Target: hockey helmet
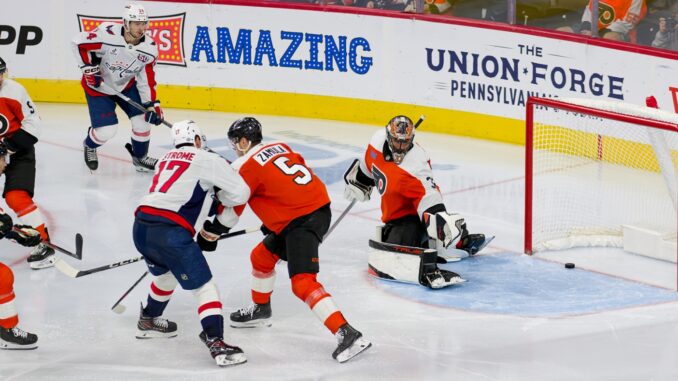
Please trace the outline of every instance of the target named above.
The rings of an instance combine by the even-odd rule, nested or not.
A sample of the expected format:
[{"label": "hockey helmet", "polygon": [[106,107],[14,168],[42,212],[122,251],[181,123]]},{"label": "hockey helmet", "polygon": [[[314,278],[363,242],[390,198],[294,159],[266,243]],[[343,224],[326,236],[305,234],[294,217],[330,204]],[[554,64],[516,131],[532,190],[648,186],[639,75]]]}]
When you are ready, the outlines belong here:
[{"label": "hockey helmet", "polygon": [[237,148],[237,144],[241,138],[245,138],[251,142],[251,146],[258,144],[263,140],[262,133],[262,127],[258,120],[252,117],[245,117],[235,121],[228,129],[228,137],[234,148]]},{"label": "hockey helmet", "polygon": [[172,127],[172,138],[174,142],[175,147],[180,145],[187,144],[194,145],[196,136],[200,137],[204,146],[206,143],[206,137],[202,133],[199,127],[194,121],[190,120],[185,120],[174,123]]},{"label": "hockey helmet", "polygon": [[133,21],[140,22],[144,22],[148,23],[148,17],[144,7],[142,5],[135,3],[131,3],[126,5],[124,9],[123,16],[123,21],[125,28],[129,29],[129,23]]},{"label": "hockey helmet", "polygon": [[393,160],[396,164],[400,164],[404,158],[405,154],[413,147],[413,141],[415,133],[415,129],[412,120],[406,116],[399,115],[392,118],[386,126],[386,140],[389,148],[393,155]]},{"label": "hockey helmet", "polygon": [[6,63],[2,58],[1,56],[0,58],[0,75],[1,75],[6,72],[7,68]]}]

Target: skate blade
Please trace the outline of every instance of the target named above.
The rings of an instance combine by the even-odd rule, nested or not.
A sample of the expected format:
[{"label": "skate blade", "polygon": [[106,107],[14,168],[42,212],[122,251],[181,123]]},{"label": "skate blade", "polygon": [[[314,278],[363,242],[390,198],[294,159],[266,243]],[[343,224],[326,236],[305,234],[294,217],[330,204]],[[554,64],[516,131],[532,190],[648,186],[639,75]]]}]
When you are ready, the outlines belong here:
[{"label": "skate blade", "polygon": [[455,277],[447,281],[442,280],[444,279],[437,279],[431,282],[431,288],[435,289],[439,289],[458,284],[466,282],[466,280],[460,277]]},{"label": "skate blade", "polygon": [[242,352],[237,354],[225,355],[219,355],[214,358],[218,366],[223,367],[241,364],[246,362],[247,360],[246,356]]},{"label": "skate blade", "polygon": [[342,352],[338,354],[336,360],[340,363],[346,362],[371,347],[372,343],[368,341],[361,337],[360,337],[348,348]]},{"label": "skate blade", "polygon": [[54,266],[56,261],[56,257],[55,255],[51,255],[51,256],[45,259],[39,261],[29,262],[30,269],[37,270],[53,267]]},{"label": "skate blade", "polygon": [[169,332],[167,333],[155,331],[146,331],[138,330],[136,336],[137,339],[143,339],[166,338],[172,338],[177,336],[179,334],[176,332]]},{"label": "skate blade", "polygon": [[153,170],[142,167],[139,167],[135,166],[136,171],[140,173],[151,173],[155,172],[154,168]]},{"label": "skate blade", "polygon": [[33,350],[38,348],[38,346],[37,342],[33,344],[25,345],[21,345],[13,343],[6,342],[0,340],[0,349],[7,350]]},{"label": "skate blade", "polygon": [[265,327],[269,327],[273,324],[272,323],[270,319],[259,319],[259,320],[252,322],[240,322],[230,321],[230,326],[233,328],[250,328]]}]

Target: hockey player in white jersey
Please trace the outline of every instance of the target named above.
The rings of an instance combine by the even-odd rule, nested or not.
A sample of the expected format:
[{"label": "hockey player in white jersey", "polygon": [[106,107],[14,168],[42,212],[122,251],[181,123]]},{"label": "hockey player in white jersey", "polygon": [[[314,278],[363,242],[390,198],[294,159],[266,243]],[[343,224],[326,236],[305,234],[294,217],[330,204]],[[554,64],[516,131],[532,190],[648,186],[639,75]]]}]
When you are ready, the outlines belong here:
[{"label": "hockey player in white jersey", "polygon": [[[98,168],[97,148],[113,138],[118,128],[118,120],[114,111],[117,103],[130,119],[132,127],[131,143],[125,145],[132,157],[134,165],[138,172],[153,171],[158,160],[147,156],[152,125],[162,124],[163,116],[156,90],[155,66],[158,54],[157,44],[146,32],[148,25],[148,17],[143,6],[134,3],[126,6],[123,15],[123,23],[104,22],[92,31],[79,33],[71,42],[72,50],[79,67],[83,74],[81,83],[85,92],[91,123],[87,136],[83,142],[85,163],[92,172]],[[143,113],[116,96],[110,89],[120,92],[145,107],[147,111]]]},{"label": "hockey player in white jersey", "polygon": [[[378,250],[370,255],[369,270],[372,275],[388,279],[417,282],[431,288],[440,288],[464,281],[457,273],[437,268],[437,255],[445,259],[445,248],[454,247],[473,255],[486,244],[485,236],[481,234],[469,234],[463,216],[447,212],[439,188],[434,180],[429,157],[422,147],[414,142],[415,128],[410,118],[400,115],[389,120],[385,129],[381,129],[373,135],[364,155],[354,161],[345,174],[345,197],[350,200],[365,201],[370,199],[372,188],[376,186],[381,198],[382,220],[384,224],[377,240]],[[391,247],[394,245],[413,248],[438,250],[410,250],[411,254],[401,254],[409,251]],[[436,247],[430,247],[429,241],[436,242]],[[406,256],[415,255],[416,259]]]},{"label": "hockey player in white jersey", "polygon": [[[198,312],[203,330],[198,337],[206,344],[218,365],[223,366],[238,364],[246,361],[245,355],[240,348],[226,344],[223,340],[223,324],[222,307],[216,285],[201,249],[214,250],[219,235],[226,233],[237,221],[237,216],[231,207],[247,202],[248,189],[246,184],[237,172],[219,155],[204,149],[205,139],[193,121],[181,121],[173,125],[172,131],[175,147],[159,160],[148,194],[143,197],[135,214],[133,237],[136,248],[144,256],[150,273],[154,276],[146,306],[142,308],[138,324],[137,338],[173,337],[178,333],[176,324],[160,317],[168,303],[177,284],[193,293],[198,301]],[[198,237],[200,244],[194,241],[196,223],[206,200],[216,191],[217,202],[227,207],[212,221],[207,221]]]}]

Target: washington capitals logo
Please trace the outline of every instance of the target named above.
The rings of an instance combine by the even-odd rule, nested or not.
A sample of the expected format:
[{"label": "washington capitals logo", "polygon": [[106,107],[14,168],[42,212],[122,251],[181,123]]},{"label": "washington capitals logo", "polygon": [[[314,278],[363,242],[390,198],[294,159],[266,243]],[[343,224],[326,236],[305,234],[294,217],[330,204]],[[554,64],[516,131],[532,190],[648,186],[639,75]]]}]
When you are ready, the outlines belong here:
[{"label": "washington capitals logo", "polygon": [[[172,65],[177,66],[186,66],[186,62],[184,52],[183,40],[185,13],[172,15],[149,17],[149,29],[148,33],[158,46],[158,64]],[[89,32],[95,29],[103,22],[109,22],[122,23],[122,19],[117,17],[102,17],[94,16],[78,15],[79,30]]]}]

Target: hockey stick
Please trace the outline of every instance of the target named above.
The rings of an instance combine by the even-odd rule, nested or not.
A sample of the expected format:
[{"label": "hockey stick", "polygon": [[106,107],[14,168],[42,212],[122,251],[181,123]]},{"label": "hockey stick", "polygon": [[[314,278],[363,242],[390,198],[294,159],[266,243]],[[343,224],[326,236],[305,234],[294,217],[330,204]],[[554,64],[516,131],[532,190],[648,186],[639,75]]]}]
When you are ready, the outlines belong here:
[{"label": "hockey stick", "polygon": [[[134,108],[144,113],[148,111],[146,108],[132,99],[120,92],[107,85],[105,82],[101,82],[100,86],[104,86],[107,91],[115,94],[112,95],[117,96],[126,102]],[[161,123],[168,127],[172,128],[172,123],[167,122],[164,118],[161,121]]]},{"label": "hockey stick", "polygon": [[351,202],[348,206],[337,219],[330,227],[326,233],[323,238],[323,240],[327,238],[330,234],[336,227],[339,223],[346,215],[352,208],[355,204],[357,200],[353,199]]},{"label": "hockey stick", "polygon": [[[70,277],[76,278],[111,269],[127,265],[143,260],[143,256],[131,258],[125,260],[94,268],[85,270],[79,270],[73,267],[61,259],[57,259],[55,265],[61,272]],[[259,228],[250,228],[222,235],[219,239],[223,239],[241,235],[257,231],[259,231]]]},{"label": "hockey stick", "polygon": [[71,257],[81,260],[82,258],[83,236],[78,232],[75,237],[75,245],[76,249],[75,253],[65,249],[49,241],[42,241],[43,244]]},{"label": "hockey stick", "polygon": [[[120,304],[125,297],[135,288],[148,273],[147,270],[120,298],[111,308],[112,311],[118,314],[122,314],[126,309],[125,305]],[[254,232],[259,231],[261,228],[249,228],[222,235],[219,240],[233,237]]]},{"label": "hockey stick", "polygon": [[125,305],[120,304],[125,297],[149,274],[149,271],[145,271],[139,279],[121,296],[111,308],[112,311],[118,314],[122,314],[126,309]]},{"label": "hockey stick", "polygon": [[425,119],[426,118],[425,115],[421,115],[417,122],[414,125],[414,129],[417,129],[419,126]]}]

